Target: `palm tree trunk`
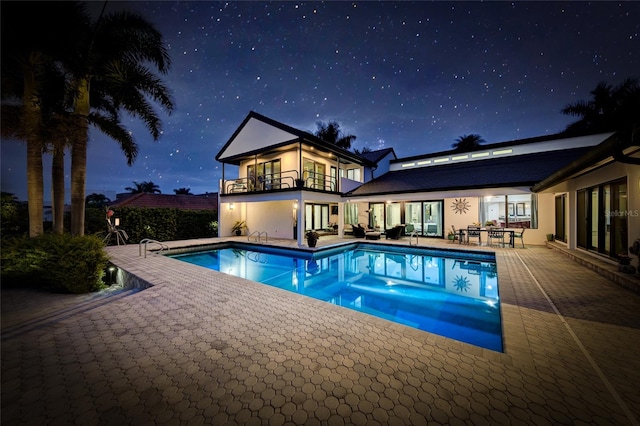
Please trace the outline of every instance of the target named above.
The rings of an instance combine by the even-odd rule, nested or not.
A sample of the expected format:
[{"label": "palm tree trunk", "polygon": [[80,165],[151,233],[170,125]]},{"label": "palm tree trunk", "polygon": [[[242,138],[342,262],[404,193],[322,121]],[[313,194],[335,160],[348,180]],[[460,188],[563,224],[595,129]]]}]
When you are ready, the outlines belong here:
[{"label": "palm tree trunk", "polygon": [[24,70],[24,90],[23,103],[26,133],[27,147],[27,185],[29,224],[29,236],[32,238],[43,234],[43,190],[44,186],[43,179],[42,148],[42,143],[38,136],[40,110],[37,96],[35,72],[33,68],[26,66]]},{"label": "palm tree trunk", "polygon": [[61,235],[64,231],[64,201],[65,197],[64,180],[64,148],[60,147],[54,147],[53,151],[52,168],[52,183],[53,195],[52,199],[53,209],[53,232]]},{"label": "palm tree trunk", "polygon": [[89,96],[89,78],[84,78],[79,85],[80,88],[76,103],[74,114],[77,119],[77,128],[72,147],[71,170],[71,233],[74,235],[84,235],[85,211],[86,173],[87,142],[88,140],[88,117],[90,109]]}]

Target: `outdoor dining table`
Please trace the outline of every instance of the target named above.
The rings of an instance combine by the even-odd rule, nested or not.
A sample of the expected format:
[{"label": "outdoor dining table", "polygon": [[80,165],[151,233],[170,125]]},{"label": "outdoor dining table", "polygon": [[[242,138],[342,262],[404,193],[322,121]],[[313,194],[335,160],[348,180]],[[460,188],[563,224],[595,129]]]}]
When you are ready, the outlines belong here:
[{"label": "outdoor dining table", "polygon": [[462,244],[463,238],[468,235],[469,228],[474,231],[486,232],[488,238],[488,233],[490,230],[493,231],[502,232],[509,235],[510,239],[509,246],[513,248],[515,247],[515,239],[514,237],[515,231],[510,229],[502,228],[496,228],[474,227],[469,227],[466,229],[459,229],[458,231],[459,235],[458,239],[460,244]]}]

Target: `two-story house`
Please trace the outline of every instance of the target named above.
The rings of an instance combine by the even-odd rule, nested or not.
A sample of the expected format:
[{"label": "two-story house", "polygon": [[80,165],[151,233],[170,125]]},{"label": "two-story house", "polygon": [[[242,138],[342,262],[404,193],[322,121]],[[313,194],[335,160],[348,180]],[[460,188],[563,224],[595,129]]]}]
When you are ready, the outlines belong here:
[{"label": "two-story house", "polygon": [[357,223],[370,225],[384,232],[400,224],[407,226],[419,236],[445,238],[452,226],[459,229],[475,223],[514,229],[526,229],[527,244],[541,244],[551,235],[572,249],[576,248],[615,259],[640,237],[640,145],[611,133],[572,137],[554,135],[483,145],[470,152],[445,151],[399,159],[391,149],[357,155],[296,129],[255,113],[251,112],[215,158],[224,165],[219,200],[220,236],[231,235],[231,226],[235,220],[246,220],[250,233],[263,231],[274,237],[297,239],[299,246],[304,244],[304,231],[309,229],[330,231],[336,227],[339,235]]},{"label": "two-story house", "polygon": [[[305,230],[318,230],[338,233],[342,231],[344,223],[368,222],[366,217],[349,217],[354,209],[339,208],[344,194],[388,170],[390,161],[396,158],[392,148],[359,155],[322,140],[307,132],[299,130],[251,111],[215,158],[222,163],[223,176],[219,190],[219,232],[220,236],[231,235],[231,227],[236,220],[246,220],[248,234],[266,232],[269,237],[297,239],[302,245]],[[359,211],[366,211],[366,202]]]}]

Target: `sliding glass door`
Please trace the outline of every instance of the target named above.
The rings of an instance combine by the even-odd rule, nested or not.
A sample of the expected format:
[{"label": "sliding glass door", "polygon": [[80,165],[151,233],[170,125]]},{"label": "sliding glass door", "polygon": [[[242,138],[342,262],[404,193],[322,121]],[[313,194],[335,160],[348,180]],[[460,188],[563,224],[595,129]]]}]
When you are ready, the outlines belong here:
[{"label": "sliding glass door", "polygon": [[628,221],[629,213],[627,201],[627,186],[626,179],[622,179],[578,191],[577,196],[576,224],[577,223],[576,236],[577,246],[616,258],[618,254],[625,251],[628,246]]}]

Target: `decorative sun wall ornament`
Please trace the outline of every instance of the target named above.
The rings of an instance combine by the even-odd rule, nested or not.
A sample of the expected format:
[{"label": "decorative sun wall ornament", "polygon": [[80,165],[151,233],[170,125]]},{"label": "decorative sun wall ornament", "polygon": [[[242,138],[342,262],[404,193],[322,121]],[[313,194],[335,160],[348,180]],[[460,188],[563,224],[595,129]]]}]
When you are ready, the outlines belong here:
[{"label": "decorative sun wall ornament", "polygon": [[456,290],[465,292],[471,287],[471,283],[469,282],[468,278],[460,276],[456,276],[455,280],[454,278],[453,284]]},{"label": "decorative sun wall ornament", "polygon": [[454,203],[452,204],[452,208],[455,213],[458,214],[462,214],[467,212],[470,207],[470,204],[465,200],[467,199],[455,199]]}]

